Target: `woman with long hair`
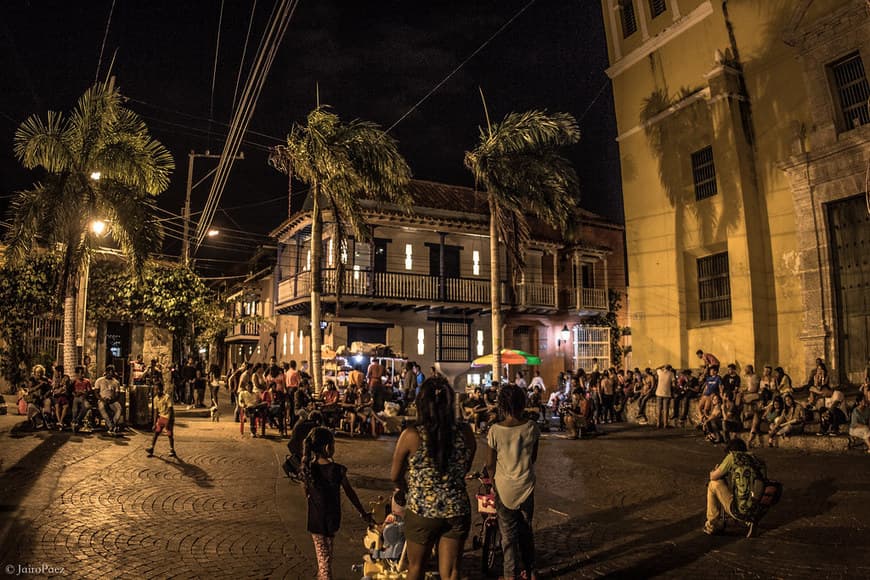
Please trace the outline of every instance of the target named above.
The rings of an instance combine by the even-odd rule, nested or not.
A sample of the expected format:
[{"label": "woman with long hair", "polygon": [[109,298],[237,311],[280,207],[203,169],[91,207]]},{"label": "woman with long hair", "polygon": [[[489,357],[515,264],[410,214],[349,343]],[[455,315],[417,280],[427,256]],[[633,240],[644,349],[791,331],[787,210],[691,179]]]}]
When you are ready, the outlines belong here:
[{"label": "woman with long hair", "polygon": [[399,437],[393,457],[391,475],[400,499],[404,496],[406,500],[405,530],[409,568],[408,580],[417,580],[423,578],[425,564],[436,542],[438,547],[440,577],[444,580],[459,580],[463,547],[471,525],[471,508],[464,478],[469,470],[476,450],[476,442],[470,427],[465,423],[458,424],[455,419],[453,389],[444,377],[429,377],[423,382],[416,400],[418,420],[416,426],[406,428]]}]

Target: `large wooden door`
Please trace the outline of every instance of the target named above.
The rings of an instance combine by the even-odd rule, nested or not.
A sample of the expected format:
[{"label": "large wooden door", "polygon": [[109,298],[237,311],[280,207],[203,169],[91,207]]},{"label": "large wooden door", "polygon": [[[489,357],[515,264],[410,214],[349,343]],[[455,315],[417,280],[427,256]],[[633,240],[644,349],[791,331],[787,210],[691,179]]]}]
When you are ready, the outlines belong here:
[{"label": "large wooden door", "polygon": [[834,292],[837,305],[838,327],[838,342],[840,366],[842,376],[851,382],[860,382],[868,357],[870,341],[870,218],[864,194],[828,205],[828,216],[831,246]]}]

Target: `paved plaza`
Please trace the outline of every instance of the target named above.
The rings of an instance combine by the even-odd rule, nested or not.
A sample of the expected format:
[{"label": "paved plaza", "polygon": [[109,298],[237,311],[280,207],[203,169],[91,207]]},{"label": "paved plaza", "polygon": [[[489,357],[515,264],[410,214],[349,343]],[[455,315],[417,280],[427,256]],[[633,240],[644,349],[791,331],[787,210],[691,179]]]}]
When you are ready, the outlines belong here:
[{"label": "paved plaza", "polygon": [[[315,571],[313,549],[305,528],[305,502],[300,488],[290,485],[279,467],[286,451],[282,440],[244,438],[225,412],[222,423],[200,418],[179,418],[177,425],[177,459],[169,458],[166,439],[159,441],[156,457],[146,458],[147,435],[134,433],[118,438],[19,429],[20,417],[0,417],[0,564],[14,575],[19,570],[81,578],[313,578]],[[772,475],[786,485],[783,500],[766,519],[757,538],[744,539],[735,528],[734,534],[711,538],[701,533],[707,473],[722,456],[722,448],[705,443],[695,432],[611,425],[607,436],[572,442],[548,434],[541,447],[536,496],[536,540],[542,577],[801,578],[870,578],[870,460],[860,452],[821,455],[785,450],[760,450]],[[395,436],[374,440],[338,439],[336,457],[350,469],[350,478],[364,502],[391,490],[388,472]],[[337,540],[336,578],[359,578],[350,569],[362,556],[363,525],[346,502],[345,519]],[[477,556],[468,542],[465,571],[469,578],[480,578]]]}]

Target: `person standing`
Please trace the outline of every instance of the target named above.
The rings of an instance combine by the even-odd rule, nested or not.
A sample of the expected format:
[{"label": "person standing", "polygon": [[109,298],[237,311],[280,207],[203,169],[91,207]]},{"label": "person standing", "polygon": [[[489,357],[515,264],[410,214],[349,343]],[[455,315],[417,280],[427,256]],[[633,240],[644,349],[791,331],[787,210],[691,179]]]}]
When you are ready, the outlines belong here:
[{"label": "person standing", "polygon": [[165,432],[169,439],[170,450],[169,457],[176,457],[176,452],[174,446],[174,408],[172,398],[164,389],[162,381],[156,384],[156,393],[153,399],[153,406],[155,418],[152,441],[150,447],[146,450],[148,457],[152,457],[157,440],[160,434]]},{"label": "person standing", "polygon": [[535,552],[532,525],[534,510],[534,490],[536,481],[534,467],[537,457],[540,431],[536,423],[522,419],[525,405],[525,392],[519,386],[506,385],[499,391],[498,402],[504,420],[493,425],[487,435],[487,449],[486,470],[493,475],[496,494],[496,504],[503,551],[503,566],[505,578],[534,578],[535,574]]},{"label": "person standing", "polygon": [[376,384],[380,384],[384,373],[384,369],[379,362],[379,361],[373,358],[367,369],[366,376],[369,388],[373,388]]},{"label": "person standing", "polygon": [[183,398],[183,403],[189,406],[193,405],[194,401],[194,389],[197,376],[197,368],[194,361],[194,359],[191,355],[187,360],[187,363],[181,368],[181,377],[184,385]]},{"label": "person standing", "polygon": [[333,579],[332,564],[335,534],[339,531],[341,521],[341,506],[340,493],[342,489],[363,520],[370,525],[374,524],[372,515],[365,510],[347,477],[347,468],[333,461],[335,446],[333,432],[323,427],[315,427],[305,439],[301,470],[302,482],[307,500],[307,530],[311,534],[316,554],[318,570],[317,575],[318,580],[329,580]]},{"label": "person standing", "polygon": [[674,379],[674,374],[672,365],[668,364],[657,369],[657,384],[655,393],[657,404],[657,428],[662,429],[671,427],[669,422],[670,404]]},{"label": "person standing", "polygon": [[444,377],[432,377],[423,382],[417,400],[417,424],[404,430],[398,440],[392,461],[391,478],[396,486],[397,503],[402,504],[407,497],[405,520],[406,547],[409,565],[407,580],[421,580],[426,562],[437,543],[440,577],[444,580],[458,580],[460,575],[462,551],[471,526],[471,509],[465,481],[476,449],[475,437],[467,423],[456,424],[454,412],[454,392]]}]

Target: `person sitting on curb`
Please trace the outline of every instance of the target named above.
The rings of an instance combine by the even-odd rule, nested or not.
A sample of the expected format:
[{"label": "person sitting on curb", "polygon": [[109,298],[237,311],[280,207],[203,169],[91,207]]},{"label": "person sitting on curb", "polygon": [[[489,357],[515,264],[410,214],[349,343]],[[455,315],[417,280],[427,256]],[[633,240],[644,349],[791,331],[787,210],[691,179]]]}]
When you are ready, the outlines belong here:
[{"label": "person sitting on curb", "polygon": [[769,436],[771,443],[778,435],[785,439],[792,435],[803,434],[805,422],[805,411],[803,406],[795,400],[791,394],[788,394],[783,397],[783,412],[770,427]]},{"label": "person sitting on curb", "polygon": [[849,431],[850,436],[863,440],[867,448],[866,453],[870,454],[870,405],[862,394],[856,395],[856,405],[852,411],[851,425]]}]

